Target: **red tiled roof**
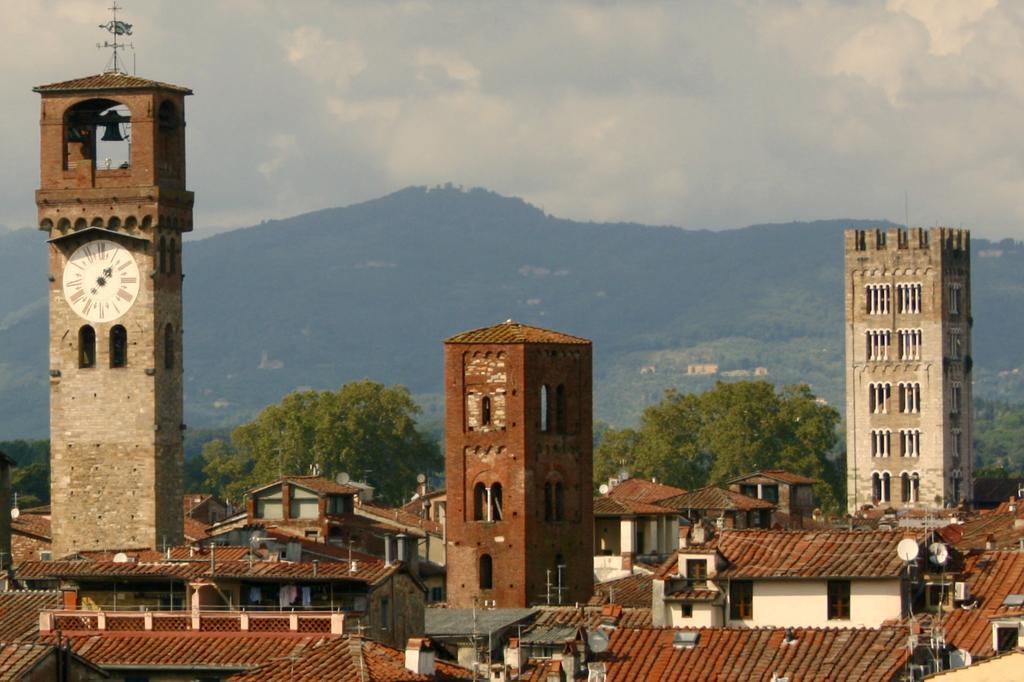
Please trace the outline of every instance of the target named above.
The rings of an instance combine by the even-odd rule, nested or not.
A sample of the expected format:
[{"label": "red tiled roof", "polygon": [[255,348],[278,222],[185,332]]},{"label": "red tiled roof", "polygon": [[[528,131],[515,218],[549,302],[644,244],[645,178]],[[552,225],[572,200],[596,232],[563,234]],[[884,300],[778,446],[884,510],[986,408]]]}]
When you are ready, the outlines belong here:
[{"label": "red tiled roof", "polygon": [[677,514],[676,510],[665,506],[625,499],[616,499],[609,496],[595,498],[593,504],[593,511],[594,515],[615,516],[639,514],[645,515],[654,514]]},{"label": "red tiled roof", "polygon": [[38,634],[39,612],[43,610],[61,608],[63,601],[59,591],[14,591],[0,591],[0,641],[13,642],[34,640]]},{"label": "red tiled roof", "polygon": [[436,535],[443,535],[442,524],[407,511],[403,508],[388,508],[366,503],[359,503],[355,510],[357,514],[364,514],[373,519],[381,521],[389,525],[398,525],[415,529],[421,529]]},{"label": "red tiled roof", "polygon": [[174,578],[187,579],[199,576],[208,569],[208,564],[194,563],[115,563],[111,561],[92,561],[84,560],[72,561],[63,560],[59,561],[25,561],[16,568],[15,574],[18,579],[44,579],[121,576]]},{"label": "red tiled roof", "polygon": [[588,603],[593,606],[613,603],[628,607],[643,608],[651,608],[652,602],[652,595],[653,575],[645,573],[637,573],[615,580],[599,583],[594,586],[595,594]]},{"label": "red tiled roof", "polygon": [[747,511],[763,509],[767,510],[774,509],[776,505],[770,502],[751,497],[729,490],[715,486],[708,486],[703,488],[660,500],[661,505],[678,510],[692,509],[701,510]]},{"label": "red tiled roof", "polygon": [[332,682],[352,682],[368,680],[391,682],[429,680],[472,680],[470,671],[442,661],[436,662],[436,675],[430,676],[417,674],[407,670],[404,664],[405,652],[371,641],[356,637],[346,637],[318,644],[306,650],[301,658],[296,660],[282,659],[268,663],[254,670],[231,677],[232,681],[260,680],[269,682],[298,680]]},{"label": "red tiled roof", "polygon": [[729,566],[718,574],[724,577],[774,577],[787,578],[810,577],[848,577],[897,578],[904,569],[903,563],[896,553],[897,544],[908,534],[901,530],[884,531],[809,530],[795,531],[769,530],[727,530],[722,532],[710,543],[729,561]]},{"label": "red tiled roof", "polygon": [[768,469],[758,471],[731,479],[727,483],[732,483],[739,482],[752,477],[759,476],[772,478],[781,482],[794,485],[797,484],[816,484],[820,481],[816,479],[807,477],[780,469]]},{"label": "red tiled roof", "polygon": [[321,494],[340,494],[357,495],[361,492],[361,488],[351,485],[338,483],[320,476],[309,475],[305,476],[290,476],[268,483],[247,491],[249,495],[266,489],[284,482],[288,482]]},{"label": "red tiled roof", "polygon": [[248,561],[237,561],[217,563],[215,569],[211,575],[208,569],[203,573],[204,577],[222,578],[226,577],[256,579],[344,580],[366,582],[372,585],[382,582],[399,570],[400,564],[385,564],[382,560],[355,561],[357,571],[351,572],[348,562],[321,562],[316,566],[311,562],[300,563],[264,561],[253,562],[251,568]]},{"label": "red tiled roof", "polygon": [[1022,608],[1004,606],[1003,601],[1009,594],[1024,594],[1024,554],[1014,551],[991,551],[970,555],[965,558],[963,570],[970,590],[972,609],[957,608],[950,612],[943,621],[947,642],[976,656],[989,656],[995,653],[992,644],[992,631],[989,619],[993,617],[1018,615],[1024,612]]},{"label": "red tiled roof", "polygon": [[105,633],[71,635],[64,638],[75,652],[102,667],[121,666],[192,668],[202,667],[244,671],[276,659],[282,659],[292,656],[299,660],[313,647],[338,637],[324,634],[212,632],[165,632],[141,634],[136,632],[103,632]]},{"label": "red tiled roof", "polygon": [[43,662],[43,660],[53,652],[54,647],[45,645],[29,643],[0,643],[0,680],[19,680],[42,679],[39,674],[31,675],[32,671]]},{"label": "red tiled roof", "polygon": [[[608,682],[627,680],[704,682],[708,680],[768,680],[774,672],[791,680],[842,680],[846,682],[888,681],[897,678],[907,658],[905,628],[856,629],[794,629],[795,641],[791,644],[784,643],[785,629],[760,629],[710,628],[695,630],[701,634],[694,648],[677,648],[673,646],[674,629],[644,629],[618,628],[611,631],[608,651],[595,657],[606,665]],[[544,680],[543,672],[535,671],[531,679]]]},{"label": "red tiled roof", "polygon": [[17,518],[11,518],[11,525],[12,533],[17,533],[35,536],[35,537],[48,540],[52,538],[51,531],[51,524],[50,519],[43,516],[32,514],[22,514]]},{"label": "red tiled roof", "polygon": [[1019,540],[1024,537],[1024,527],[1016,527],[1017,513],[1008,511],[991,511],[968,519],[958,526],[961,536],[955,543],[957,548],[962,550],[975,549],[984,549],[988,540],[994,541],[996,549],[1006,549],[1018,546]]},{"label": "red tiled roof", "polygon": [[624,607],[614,604],[601,606],[588,606],[584,608],[577,608],[572,606],[552,607],[540,607],[540,612],[532,625],[540,627],[547,627],[556,625],[575,626],[583,626],[587,628],[595,628],[604,623],[613,624],[619,627],[650,628],[652,624],[650,604],[643,608]]},{"label": "red tiled roof", "polygon": [[72,92],[106,90],[168,89],[192,95],[192,90],[188,88],[171,84],[119,73],[105,73],[34,87],[33,91],[41,93],[54,92]]},{"label": "red tiled roof", "polygon": [[209,536],[207,529],[208,527],[206,523],[197,520],[186,516],[183,523],[183,532],[186,540],[195,541],[204,539]]},{"label": "red tiled roof", "polygon": [[303,555],[310,554],[320,557],[325,557],[329,560],[346,561],[350,558],[356,561],[380,561],[380,558],[357,550],[350,550],[346,547],[340,547],[327,543],[315,541],[293,533],[289,530],[274,526],[268,528],[263,531],[266,535],[282,543],[299,542],[303,551]]},{"label": "red tiled roof", "polygon": [[444,343],[527,344],[531,343],[546,344],[561,344],[590,345],[591,341],[583,338],[545,329],[509,321],[488,327],[467,331],[448,338]]},{"label": "red tiled roof", "polygon": [[655,503],[666,498],[686,493],[685,489],[640,478],[629,478],[619,483],[608,493],[608,497],[622,500],[626,499],[639,502]]}]

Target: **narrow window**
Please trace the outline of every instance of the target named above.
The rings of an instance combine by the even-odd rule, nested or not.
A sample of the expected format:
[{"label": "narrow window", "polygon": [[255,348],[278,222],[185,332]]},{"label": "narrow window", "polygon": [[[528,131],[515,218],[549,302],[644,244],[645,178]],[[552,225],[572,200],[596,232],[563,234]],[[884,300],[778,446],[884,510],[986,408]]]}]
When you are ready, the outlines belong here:
[{"label": "narrow window", "polygon": [[485,520],[485,513],[487,497],[487,489],[484,483],[477,483],[474,489],[474,506],[473,518],[476,522]]},{"label": "narrow window", "polygon": [[882,498],[882,489],[880,476],[877,472],[872,474],[872,498],[875,503],[878,503]]},{"label": "narrow window", "polygon": [[905,472],[900,475],[901,483],[901,502],[906,503],[911,501],[911,481],[908,473]]},{"label": "narrow window", "polygon": [[121,325],[116,325],[111,329],[110,338],[110,365],[113,369],[127,366],[127,333],[125,328]]},{"label": "narrow window", "polygon": [[169,323],[165,326],[164,333],[164,363],[165,369],[173,369],[175,366],[175,343],[173,326]]},{"label": "narrow window", "polygon": [[172,274],[177,271],[177,255],[176,240],[172,238],[169,243],[168,254],[168,272]]},{"label": "narrow window", "polygon": [[882,476],[882,494],[881,501],[886,502],[891,502],[891,476],[889,472],[884,472]]},{"label": "narrow window", "polygon": [[95,366],[96,360],[96,336],[95,331],[90,325],[85,325],[79,329],[79,367],[84,368],[91,368]]},{"label": "narrow window", "polygon": [[847,580],[830,580],[828,584],[828,620],[850,620],[850,595],[851,583]]},{"label": "narrow window", "polygon": [[489,521],[495,522],[503,520],[502,497],[502,487],[500,483],[493,483],[490,489]]},{"label": "narrow window", "polygon": [[567,432],[566,416],[567,412],[566,407],[566,397],[565,386],[561,384],[556,387],[556,407],[555,414],[556,432],[562,434]]},{"label": "narrow window", "polygon": [[487,554],[481,554],[479,561],[479,589],[484,590],[493,588],[493,562],[491,556]]},{"label": "narrow window", "polygon": [[911,502],[915,503],[919,502],[919,497],[920,479],[919,474],[915,472],[911,477]]},{"label": "narrow window", "polygon": [[548,385],[544,384],[540,390],[540,428],[541,432],[548,432],[551,426],[550,413],[552,407],[550,397],[550,389]]},{"label": "narrow window", "polygon": [[752,598],[753,594],[753,585],[751,581],[732,581],[729,588],[730,604],[730,619],[735,620],[743,620],[753,618]]},{"label": "narrow window", "polygon": [[544,485],[544,521],[552,521],[554,512],[554,497],[553,482],[549,481]]},{"label": "narrow window", "polygon": [[555,498],[555,503],[554,514],[555,520],[560,521],[564,520],[565,517],[564,512],[564,489],[561,482],[555,482],[554,486]]},{"label": "narrow window", "polygon": [[951,414],[958,414],[961,408],[962,386],[959,382],[952,383],[951,396],[951,405],[950,410]]},{"label": "narrow window", "polygon": [[686,576],[692,587],[697,585],[696,584],[707,580],[707,559],[686,559]]},{"label": "narrow window", "polygon": [[484,396],[481,400],[481,419],[482,425],[487,426],[491,425],[491,401],[489,396]]},{"label": "narrow window", "polygon": [[158,269],[161,274],[167,273],[167,247],[165,238],[161,237],[159,241],[158,250]]}]

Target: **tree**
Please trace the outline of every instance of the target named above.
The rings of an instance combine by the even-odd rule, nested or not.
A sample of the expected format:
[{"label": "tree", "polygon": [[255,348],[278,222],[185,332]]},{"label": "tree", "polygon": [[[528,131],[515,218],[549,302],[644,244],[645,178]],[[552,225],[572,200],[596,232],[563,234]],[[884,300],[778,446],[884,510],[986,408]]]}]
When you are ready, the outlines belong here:
[{"label": "tree", "polygon": [[413,490],[417,473],[433,473],[440,469],[442,460],[437,443],[417,430],[415,419],[420,410],[405,387],[390,387],[363,379],[346,385],[337,391],[308,391],[291,393],[280,404],[267,407],[251,422],[232,431],[230,448],[222,441],[211,441],[203,450],[208,487],[237,501],[242,490],[288,475],[306,474],[315,469],[328,478],[344,472],[373,484],[379,496],[389,503],[400,503]]},{"label": "tree", "polygon": [[664,400],[645,409],[638,429],[607,429],[595,454],[595,480],[599,482],[624,465],[633,475],[658,478],[665,483],[692,489],[709,483],[720,484],[739,475],[761,469],[780,468],[822,480],[816,491],[822,508],[837,510],[842,499],[842,473],[829,457],[838,440],[837,429],[839,414],[835,409],[818,402],[807,386],[786,386],[778,393],[769,382],[720,382],[712,389],[698,395],[667,391]]}]

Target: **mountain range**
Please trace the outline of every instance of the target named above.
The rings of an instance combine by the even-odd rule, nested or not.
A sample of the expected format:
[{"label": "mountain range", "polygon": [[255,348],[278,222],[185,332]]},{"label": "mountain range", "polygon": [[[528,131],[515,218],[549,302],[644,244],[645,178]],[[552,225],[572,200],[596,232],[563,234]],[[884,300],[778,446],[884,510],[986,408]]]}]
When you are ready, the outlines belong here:
[{"label": "mountain range", "polygon": [[[669,226],[576,222],[551,216],[519,199],[447,185],[433,188],[411,187],[363,204],[318,211],[185,242],[184,250],[186,417],[191,428],[237,424],[299,388],[333,388],[359,378],[407,385],[425,407],[424,421],[439,420],[443,339],[458,332],[511,319],[591,338],[595,344],[595,416],[620,426],[634,422],[644,406],[659,399],[665,389],[702,390],[722,379],[754,377],[756,368],[776,384],[807,382],[821,398],[843,409],[843,228],[890,225],[887,221],[847,219],[764,225],[724,231],[685,230]],[[0,439],[43,437],[48,431],[45,234],[27,229],[0,234]],[[972,239],[975,396],[1024,400],[1024,347],[1014,343],[1024,323],[1024,245],[1008,240],[996,243]],[[717,374],[687,374],[688,365],[718,364]]]}]

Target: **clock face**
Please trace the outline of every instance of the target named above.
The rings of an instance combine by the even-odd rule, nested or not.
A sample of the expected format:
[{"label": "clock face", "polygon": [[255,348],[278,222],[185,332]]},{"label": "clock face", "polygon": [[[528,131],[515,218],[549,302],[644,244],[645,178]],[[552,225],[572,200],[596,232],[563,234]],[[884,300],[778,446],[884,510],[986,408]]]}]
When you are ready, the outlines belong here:
[{"label": "clock face", "polygon": [[91,322],[112,322],[128,312],[138,296],[140,285],[139,269],[132,254],[117,243],[107,240],[95,240],[81,246],[70,257],[63,271],[63,293],[72,310],[81,317]]}]

